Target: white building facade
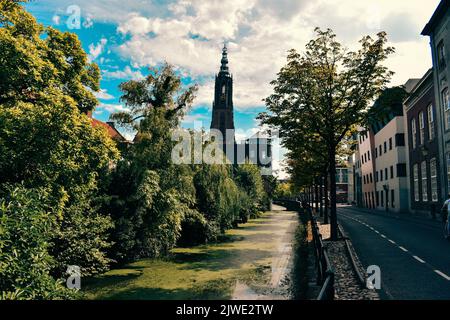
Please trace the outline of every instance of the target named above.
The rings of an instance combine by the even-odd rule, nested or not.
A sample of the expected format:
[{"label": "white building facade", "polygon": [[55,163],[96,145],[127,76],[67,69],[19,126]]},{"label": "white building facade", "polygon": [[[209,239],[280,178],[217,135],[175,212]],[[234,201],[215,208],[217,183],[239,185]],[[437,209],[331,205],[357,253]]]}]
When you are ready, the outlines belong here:
[{"label": "white building facade", "polygon": [[392,119],[374,135],[375,183],[375,199],[376,209],[395,212],[408,211],[409,207],[409,189],[407,173],[407,157],[408,155],[406,146],[404,116],[397,116]]}]

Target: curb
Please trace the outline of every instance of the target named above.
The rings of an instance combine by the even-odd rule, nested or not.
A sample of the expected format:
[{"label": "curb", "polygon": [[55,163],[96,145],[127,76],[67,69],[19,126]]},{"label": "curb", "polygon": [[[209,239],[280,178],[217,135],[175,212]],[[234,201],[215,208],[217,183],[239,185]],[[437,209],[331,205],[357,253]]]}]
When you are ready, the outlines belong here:
[{"label": "curb", "polygon": [[350,259],[352,267],[356,275],[361,288],[365,288],[366,286],[366,282],[364,277],[363,274],[358,266],[357,260],[358,261],[360,260],[353,254],[353,250],[351,249],[352,245],[349,239],[346,235],[341,225],[338,225],[339,233],[340,231],[341,235],[345,242],[346,247],[346,251]]}]

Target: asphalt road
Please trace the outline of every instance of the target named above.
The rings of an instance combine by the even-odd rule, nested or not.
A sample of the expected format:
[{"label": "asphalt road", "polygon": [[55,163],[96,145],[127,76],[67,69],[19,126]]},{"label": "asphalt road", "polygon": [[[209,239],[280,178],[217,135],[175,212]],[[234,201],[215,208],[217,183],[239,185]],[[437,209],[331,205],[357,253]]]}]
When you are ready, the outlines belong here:
[{"label": "asphalt road", "polygon": [[361,261],[365,268],[370,265],[376,265],[380,267],[381,273],[381,286],[380,295],[382,299],[450,299],[450,241],[444,240],[439,224],[427,223],[398,217],[394,214],[390,216],[371,213],[367,211],[352,207],[338,207],[338,219],[350,239]]}]

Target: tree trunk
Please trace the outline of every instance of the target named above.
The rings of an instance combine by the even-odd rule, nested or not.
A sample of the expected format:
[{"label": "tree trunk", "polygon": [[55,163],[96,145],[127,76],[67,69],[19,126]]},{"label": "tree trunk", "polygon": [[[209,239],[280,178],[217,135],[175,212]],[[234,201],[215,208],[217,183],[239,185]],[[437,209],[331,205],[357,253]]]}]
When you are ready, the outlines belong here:
[{"label": "tree trunk", "polygon": [[335,242],[338,238],[337,216],[336,205],[336,161],[335,157],[336,155],[336,151],[334,147],[329,150],[329,162],[330,184],[330,199],[331,203],[330,214],[330,224],[331,222],[330,231],[330,240]]},{"label": "tree trunk", "polygon": [[328,219],[329,215],[328,208],[329,208],[328,191],[328,170],[324,176],[324,194],[325,200],[324,219],[324,224],[328,224],[329,223]]},{"label": "tree trunk", "polygon": [[317,178],[315,178],[315,191],[314,189],[315,195],[315,209],[316,215],[319,211],[319,187],[317,182]]},{"label": "tree trunk", "polygon": [[319,178],[319,194],[320,212],[320,217],[323,217],[323,178],[321,175]]}]

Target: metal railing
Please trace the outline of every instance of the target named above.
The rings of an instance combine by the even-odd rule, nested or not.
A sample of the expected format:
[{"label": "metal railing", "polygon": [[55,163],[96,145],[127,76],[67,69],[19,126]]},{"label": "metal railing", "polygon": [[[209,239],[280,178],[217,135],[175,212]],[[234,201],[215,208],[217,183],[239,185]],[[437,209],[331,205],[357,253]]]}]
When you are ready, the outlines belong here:
[{"label": "metal railing", "polygon": [[296,211],[303,214],[307,213],[307,219],[311,222],[311,226],[313,239],[315,262],[317,277],[317,285],[322,286],[316,300],[333,300],[335,291],[334,286],[335,275],[334,270],[330,262],[327,251],[323,243],[321,234],[320,234],[316,219],[313,215],[311,208],[303,208],[298,200],[282,199],[273,202],[286,207],[290,211]]},{"label": "metal railing", "polygon": [[322,237],[319,231],[317,224],[316,218],[310,213],[310,218],[313,238],[314,246],[315,259],[317,272],[317,284],[321,286],[321,289],[318,296],[317,295],[317,300],[334,300],[334,282],[335,274],[328,256],[327,250],[323,244]]}]

